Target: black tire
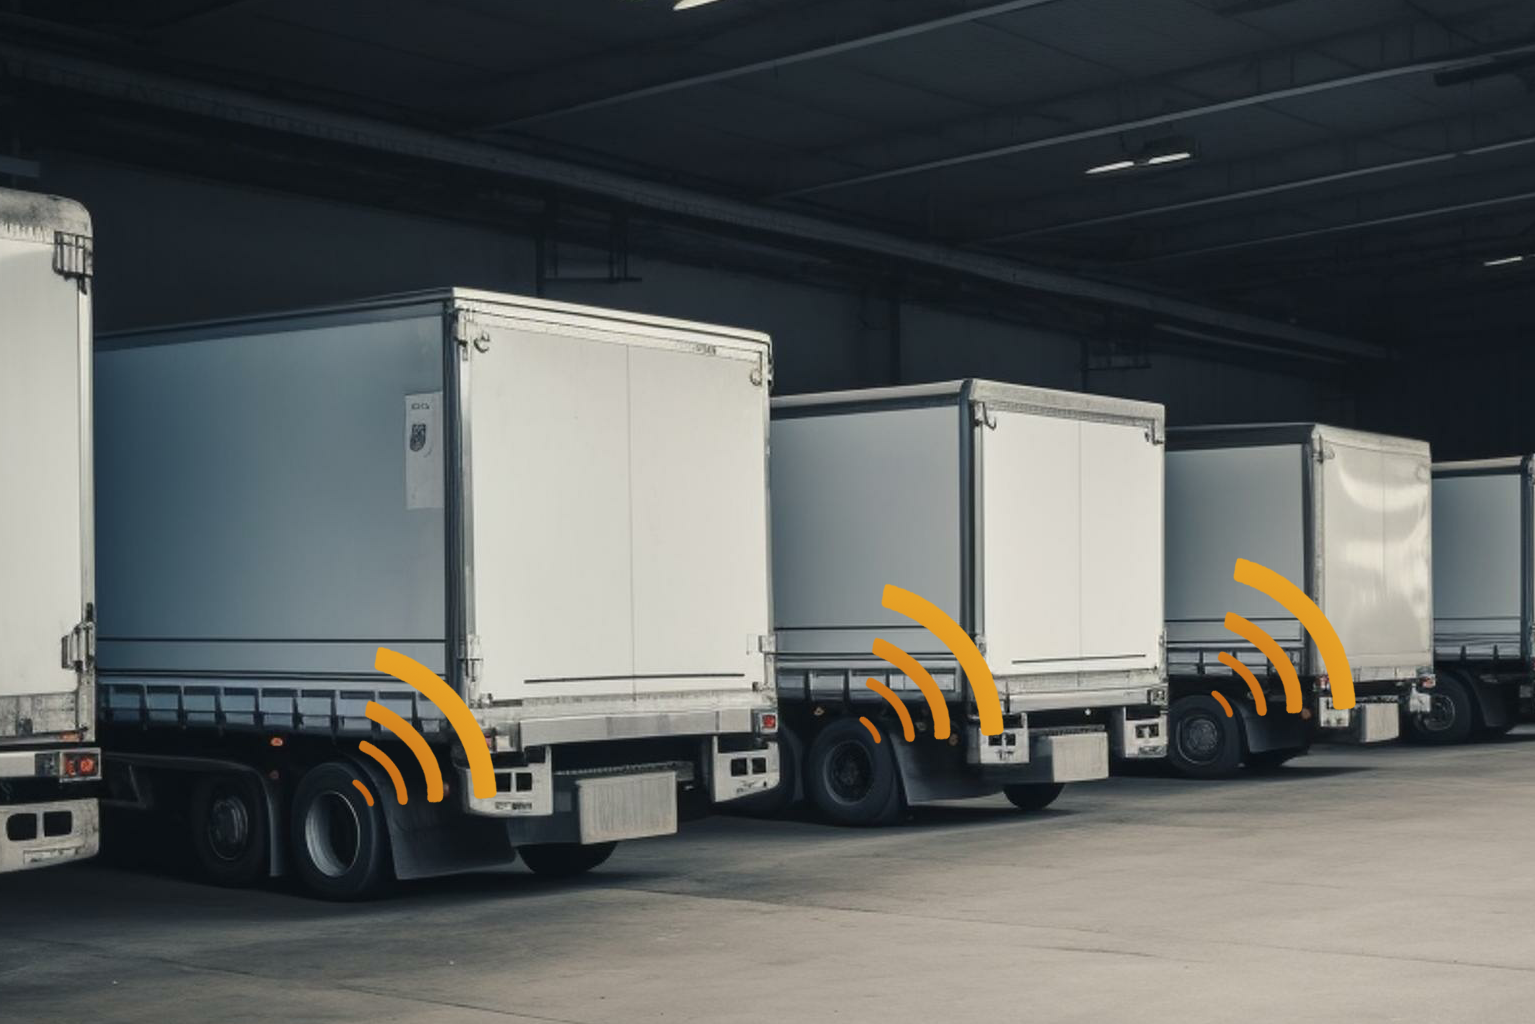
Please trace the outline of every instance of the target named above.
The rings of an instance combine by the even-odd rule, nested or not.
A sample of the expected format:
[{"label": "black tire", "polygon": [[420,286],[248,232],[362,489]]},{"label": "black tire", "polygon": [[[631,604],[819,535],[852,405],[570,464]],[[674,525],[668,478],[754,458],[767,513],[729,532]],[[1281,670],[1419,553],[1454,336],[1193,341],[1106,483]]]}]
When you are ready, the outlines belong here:
[{"label": "black tire", "polygon": [[519,847],[518,852],[529,869],[539,876],[549,878],[570,878],[590,871],[607,861],[617,847],[616,841],[596,844],[560,843],[531,845]]},{"label": "black tire", "polygon": [[1203,779],[1227,778],[1235,774],[1242,757],[1242,734],[1236,718],[1227,716],[1225,710],[1210,696],[1194,695],[1180,698],[1170,707],[1168,759],[1175,769],[1187,777]]},{"label": "black tire", "polygon": [[1405,713],[1405,725],[1410,739],[1421,744],[1439,746],[1461,744],[1468,741],[1475,727],[1475,710],[1473,697],[1466,685],[1452,674],[1440,673],[1435,686],[1429,692],[1433,707],[1428,713]]},{"label": "black tire", "polygon": [[250,775],[230,773],[206,776],[198,780],[192,791],[189,809],[189,828],[192,852],[204,875],[215,884],[231,887],[247,887],[268,875],[270,831],[266,796],[260,781]]},{"label": "black tire", "polygon": [[392,878],[387,825],[382,804],[383,794],[375,794],[371,806],[354,782],[368,784],[365,776],[354,767],[337,761],[315,766],[304,775],[293,798],[289,845],[296,873],[310,893],[325,899],[344,901],[368,899],[378,894]]},{"label": "black tire", "polygon": [[832,823],[853,826],[888,824],[898,819],[904,808],[896,765],[885,743],[877,743],[859,719],[842,718],[826,726],[812,743],[805,760],[804,786],[806,794],[822,816]]},{"label": "black tire", "polygon": [[1030,812],[1042,810],[1054,802],[1061,794],[1064,789],[1064,783],[1035,783],[1010,785],[1004,786],[1003,791],[1007,799],[1021,811]]},{"label": "black tire", "polygon": [[1305,752],[1304,748],[1285,748],[1274,750],[1248,753],[1245,758],[1245,763],[1249,769],[1261,771],[1271,771],[1276,770],[1294,758]]}]

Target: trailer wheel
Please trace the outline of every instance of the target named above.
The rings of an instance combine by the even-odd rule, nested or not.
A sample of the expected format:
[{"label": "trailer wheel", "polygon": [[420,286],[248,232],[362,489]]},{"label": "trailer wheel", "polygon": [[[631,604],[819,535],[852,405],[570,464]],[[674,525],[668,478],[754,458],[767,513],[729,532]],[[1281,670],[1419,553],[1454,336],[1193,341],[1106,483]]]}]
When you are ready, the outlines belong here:
[{"label": "trailer wheel", "polygon": [[1007,799],[1018,809],[1027,812],[1032,812],[1042,810],[1052,804],[1061,794],[1064,789],[1064,783],[1032,783],[1003,786],[1003,792]]},{"label": "trailer wheel", "polygon": [[1229,717],[1213,698],[1205,695],[1193,695],[1180,698],[1172,704],[1169,714],[1169,729],[1171,737],[1167,758],[1181,774],[1191,778],[1211,779],[1229,777],[1236,771],[1242,756],[1241,730],[1235,718]]},{"label": "trailer wheel", "polygon": [[360,900],[375,896],[391,878],[386,819],[378,794],[370,804],[354,783],[368,781],[353,767],[336,761],[317,765],[304,775],[294,796],[290,834],[293,860],[298,874],[311,893],[330,900]]},{"label": "trailer wheel", "polygon": [[1430,745],[1451,745],[1464,743],[1469,739],[1474,727],[1474,712],[1472,696],[1466,686],[1453,674],[1439,673],[1435,687],[1430,691],[1431,708],[1427,713],[1406,714],[1406,725],[1410,738],[1419,743]]},{"label": "trailer wheel", "polygon": [[193,852],[204,874],[217,885],[236,887],[251,886],[267,874],[269,825],[266,797],[259,781],[247,775],[229,773],[202,777],[194,787],[190,799],[190,835]]},{"label": "trailer wheel", "polygon": [[519,847],[517,852],[531,871],[543,877],[554,878],[568,878],[583,874],[603,864],[612,855],[617,845],[616,841],[592,844],[566,843],[538,844]]},{"label": "trailer wheel", "polygon": [[903,804],[894,758],[883,743],[876,743],[862,722],[856,719],[842,718],[831,723],[813,740],[805,761],[805,791],[819,812],[835,824],[862,826],[892,823],[900,816]]}]

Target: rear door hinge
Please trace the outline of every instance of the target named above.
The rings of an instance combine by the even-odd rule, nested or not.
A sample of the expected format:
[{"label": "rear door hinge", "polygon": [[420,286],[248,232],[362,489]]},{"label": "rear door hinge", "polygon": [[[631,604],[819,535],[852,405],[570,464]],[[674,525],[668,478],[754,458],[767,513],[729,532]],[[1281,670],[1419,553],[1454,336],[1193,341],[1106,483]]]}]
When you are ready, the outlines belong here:
[{"label": "rear door hinge", "polygon": [[776,653],[776,634],[757,635],[756,639],[756,648],[758,653],[768,654],[772,654]]},{"label": "rear door hinge", "polygon": [[480,639],[477,634],[469,634],[461,643],[459,659],[463,677],[472,697],[477,689],[482,675],[483,665]]},{"label": "rear door hinge", "polygon": [[95,661],[96,651],[95,624],[89,617],[75,626],[70,633],[61,638],[61,668],[70,669],[82,673],[86,672]]},{"label": "rear door hinge", "polygon": [[52,269],[59,275],[76,282],[82,293],[89,293],[89,284],[93,277],[93,267],[94,257],[91,237],[83,234],[55,231]]},{"label": "rear door hinge", "polygon": [[476,323],[466,311],[458,311],[453,314],[453,336],[458,345],[460,358],[466,361],[470,358],[471,350],[484,353],[489,351],[491,340],[489,333],[484,327]]}]

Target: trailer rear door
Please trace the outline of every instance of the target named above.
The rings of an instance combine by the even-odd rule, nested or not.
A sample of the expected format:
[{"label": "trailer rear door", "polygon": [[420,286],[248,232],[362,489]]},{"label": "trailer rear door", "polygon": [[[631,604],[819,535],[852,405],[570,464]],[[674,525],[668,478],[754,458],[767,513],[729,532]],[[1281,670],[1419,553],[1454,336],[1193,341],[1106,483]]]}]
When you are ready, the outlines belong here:
[{"label": "trailer rear door", "polygon": [[1331,429],[1322,435],[1324,445],[1321,478],[1322,607],[1340,637],[1351,664],[1362,678],[1405,678],[1432,661],[1431,499],[1430,461],[1427,446]]},{"label": "trailer rear door", "polygon": [[[0,739],[89,728],[90,699],[77,709],[74,696],[81,679],[61,656],[61,639],[70,636],[81,621],[90,596],[89,303],[81,281],[56,271],[55,243],[65,247],[58,258],[76,259],[88,243],[88,222],[82,209],[62,201],[7,192],[0,196],[0,728]],[[81,265],[61,262],[60,270]]]},{"label": "trailer rear door", "polygon": [[983,511],[981,541],[984,563],[984,612],[988,662],[997,676],[1079,674],[1079,684],[1090,687],[1092,674],[1153,668],[1160,665],[1163,588],[1162,573],[1163,449],[1143,421],[1116,421],[1060,414],[989,409],[991,427],[981,425]]},{"label": "trailer rear door", "polygon": [[765,684],[769,610],[766,489],[767,341],[736,338],[695,339],[685,330],[582,319],[567,313],[552,323],[481,317],[472,328],[484,341],[473,350],[462,378],[471,624],[483,670],[478,689],[499,701],[575,696],[612,698],[745,690]]}]

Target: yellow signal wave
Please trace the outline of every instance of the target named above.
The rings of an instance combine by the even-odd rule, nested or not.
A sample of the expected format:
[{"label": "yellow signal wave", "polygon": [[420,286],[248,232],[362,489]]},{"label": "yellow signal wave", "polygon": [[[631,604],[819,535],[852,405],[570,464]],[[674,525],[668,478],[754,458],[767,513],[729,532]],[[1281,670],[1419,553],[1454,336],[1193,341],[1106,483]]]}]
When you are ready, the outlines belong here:
[{"label": "yellow signal wave", "polygon": [[[1315,644],[1329,675],[1333,706],[1339,710],[1355,708],[1356,698],[1353,679],[1347,656],[1340,638],[1323,612],[1300,588],[1279,574],[1261,565],[1240,558],[1235,562],[1234,579],[1238,582],[1256,589],[1274,599],[1299,620]],[[1287,691],[1287,711],[1298,710],[1290,707]]]},{"label": "yellow signal wave", "polygon": [[[1250,669],[1227,652],[1219,652],[1218,659],[1246,682],[1253,697],[1258,716],[1266,716],[1267,704],[1265,695],[1260,685]],[[1219,698],[1227,710],[1227,717],[1233,717],[1229,705],[1226,705],[1223,698]]]},{"label": "yellow signal wave", "polygon": [[[884,698],[895,710],[902,724],[904,737],[908,743],[915,739],[915,730],[909,711],[905,706],[888,687],[871,677],[866,680],[867,687]],[[867,718],[860,718],[873,735],[876,743],[881,741],[877,730]]]},{"label": "yellow signal wave", "polygon": [[[388,674],[416,689],[445,715],[458,737],[468,760],[474,796],[479,799],[490,799],[496,791],[493,765],[484,735],[470,710],[456,692],[427,667],[403,654],[381,647],[376,654],[375,669]],[[440,768],[426,741],[410,723],[383,705],[370,701],[365,708],[366,717],[399,737],[415,755],[425,773],[429,802],[440,802],[444,799],[445,789]],[[391,759],[371,743],[364,741],[359,748],[381,764],[394,782],[399,803],[407,803],[403,778]]]},{"label": "yellow signal wave", "polygon": [[[891,664],[916,683],[926,699],[933,717],[935,739],[948,739],[950,732],[950,719],[947,705],[936,682],[928,671],[906,652],[882,639],[875,639],[872,652]],[[898,710],[904,713],[906,708],[885,688],[871,678],[867,683],[897,706]]]},{"label": "yellow signal wave", "polygon": [[1298,675],[1292,662],[1272,637],[1249,620],[1233,612],[1228,612],[1225,618],[1225,627],[1251,643],[1265,655],[1278,671],[1284,690],[1287,713],[1300,713],[1302,697]]},{"label": "yellow signal wave", "polygon": [[[974,695],[982,736],[999,735],[1003,729],[1000,701],[991,670],[970,636],[946,613],[923,597],[894,585],[885,585],[882,596],[882,606],[912,619],[927,629],[949,649],[960,663]],[[882,640],[875,640],[874,652],[897,667],[917,684],[926,697],[934,715],[935,737],[942,739],[949,735],[948,711],[938,687],[930,675],[902,650]],[[887,699],[904,712],[904,706],[886,689]]]}]

